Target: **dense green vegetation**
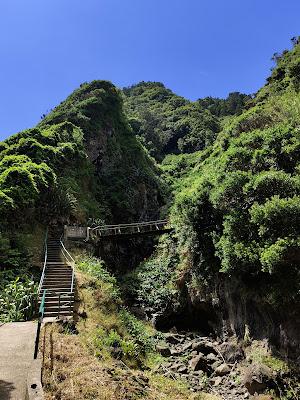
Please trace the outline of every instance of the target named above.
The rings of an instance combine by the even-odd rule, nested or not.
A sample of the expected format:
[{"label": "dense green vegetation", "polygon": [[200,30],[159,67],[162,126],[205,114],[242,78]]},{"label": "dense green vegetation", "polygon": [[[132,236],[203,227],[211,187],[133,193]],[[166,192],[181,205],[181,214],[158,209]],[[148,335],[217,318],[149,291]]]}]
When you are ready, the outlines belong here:
[{"label": "dense green vegetation", "polygon": [[209,97],[199,100],[195,102],[191,102],[175,94],[161,83],[157,82],[142,82],[140,83],[123,89],[125,101],[125,109],[129,117],[129,122],[135,134],[139,136],[151,155],[160,160],[167,154],[190,153],[203,149],[209,145],[212,144],[221,128],[221,117],[240,113],[251,96],[244,95],[237,92],[229,95],[227,99],[221,99]]},{"label": "dense green vegetation", "polygon": [[20,243],[19,236],[24,233],[31,233],[33,241],[38,227],[43,226],[43,232],[48,224],[57,225],[61,232],[65,223],[85,223],[90,217],[112,222],[127,222],[134,220],[153,218],[159,213],[159,207],[162,202],[159,174],[154,162],[132,132],[123,113],[121,93],[110,83],[105,81],[95,81],[88,84],[84,84],[42,120],[37,127],[20,132],[10,137],[0,145],[0,216],[1,220],[0,235],[0,245],[3,251],[0,257],[0,270],[12,279],[8,282],[14,282],[15,275],[20,275],[25,260],[20,255]]},{"label": "dense green vegetation", "polygon": [[122,112],[122,100],[118,91],[111,83],[103,81],[95,81],[90,84],[84,84],[42,120],[40,124],[35,128],[24,131],[10,137],[0,146],[0,212],[5,220],[12,222],[12,214],[19,223],[31,219],[47,221],[54,217],[65,219],[84,220],[89,217],[114,219],[118,217],[118,211],[124,215],[123,219],[135,216],[137,207],[133,207],[134,203],[141,204],[139,185],[143,184],[145,190],[149,187],[158,193],[159,189],[156,169],[143,148],[133,135]]},{"label": "dense green vegetation", "polygon": [[169,156],[162,162],[167,181],[173,185],[174,202],[171,208],[171,218],[176,227],[181,262],[198,280],[198,285],[209,285],[219,272],[240,279],[259,282],[256,288],[256,293],[260,293],[267,303],[278,306],[286,302],[298,301],[300,285],[299,265],[300,255],[299,245],[300,229],[300,180],[299,171],[300,129],[299,125],[300,109],[299,76],[295,71],[300,52],[300,45],[297,43],[291,52],[284,52],[278,61],[267,84],[258,94],[251,107],[240,115],[228,119],[213,145],[205,150],[191,155]]},{"label": "dense green vegetation", "polygon": [[[83,223],[89,218],[97,218],[107,222],[126,222],[151,219],[159,216],[166,186],[170,188],[168,210],[176,234],[163,238],[151,260],[146,260],[138,269],[124,278],[123,287],[128,291],[127,295],[139,300],[146,307],[156,309],[171,301],[178,287],[178,276],[185,276],[186,288],[196,287],[209,289],[217,277],[232,277],[245,283],[256,282],[256,291],[268,305],[277,306],[298,300],[300,285],[299,269],[300,211],[300,129],[299,125],[300,109],[300,44],[295,38],[293,50],[275,56],[276,64],[266,84],[254,97],[234,92],[226,99],[206,98],[191,102],[177,95],[158,82],[143,82],[120,91],[109,82],[99,81],[84,84],[42,120],[38,126],[12,136],[0,145],[0,185],[1,245],[4,249],[0,261],[0,270],[11,271],[20,267],[19,245],[11,240],[17,226],[21,228],[54,222],[60,226],[67,222]],[[152,156],[162,164],[157,165]]]}]

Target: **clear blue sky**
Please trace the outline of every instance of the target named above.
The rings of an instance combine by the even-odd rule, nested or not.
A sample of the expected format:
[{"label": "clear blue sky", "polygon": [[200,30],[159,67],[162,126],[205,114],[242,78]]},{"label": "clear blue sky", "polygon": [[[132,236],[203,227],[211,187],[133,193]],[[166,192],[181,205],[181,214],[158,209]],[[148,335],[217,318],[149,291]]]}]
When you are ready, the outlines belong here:
[{"label": "clear blue sky", "polygon": [[0,140],[17,131],[36,125],[42,114],[59,103],[83,82],[95,79],[108,79],[120,87],[133,84],[143,80],[161,81],[175,92],[190,99],[195,99],[209,95],[223,97],[231,91],[253,93],[264,83],[272,64],[270,60],[273,53],[290,47],[290,38],[300,34],[300,0],[56,0],[0,0]]}]

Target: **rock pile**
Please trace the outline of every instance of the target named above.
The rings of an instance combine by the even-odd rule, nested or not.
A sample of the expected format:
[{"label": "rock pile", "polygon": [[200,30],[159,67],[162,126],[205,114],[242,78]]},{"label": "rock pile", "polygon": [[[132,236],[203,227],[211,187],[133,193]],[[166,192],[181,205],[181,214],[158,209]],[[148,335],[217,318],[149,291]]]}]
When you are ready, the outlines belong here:
[{"label": "rock pile", "polygon": [[[193,333],[165,333],[165,340],[157,345],[157,350],[166,360],[158,368],[159,372],[167,376],[175,379],[180,378],[186,380],[190,386],[192,391],[196,391],[206,390],[217,395],[227,400],[241,400],[250,398],[250,394],[246,386],[242,381],[241,374],[239,367],[239,362],[245,359],[245,355],[243,349],[237,343],[228,341],[220,341]],[[249,386],[249,379],[247,382]]]}]

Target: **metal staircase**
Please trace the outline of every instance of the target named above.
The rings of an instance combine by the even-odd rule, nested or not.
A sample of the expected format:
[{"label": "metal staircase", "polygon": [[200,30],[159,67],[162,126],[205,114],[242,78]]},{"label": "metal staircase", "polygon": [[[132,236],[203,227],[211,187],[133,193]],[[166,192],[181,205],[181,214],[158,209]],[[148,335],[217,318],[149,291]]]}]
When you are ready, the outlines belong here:
[{"label": "metal staircase", "polygon": [[65,247],[62,238],[48,238],[46,233],[45,244],[45,254],[43,270],[39,287],[39,304],[42,300],[44,294],[45,295],[44,312],[44,317],[73,316],[74,298],[74,260]]}]

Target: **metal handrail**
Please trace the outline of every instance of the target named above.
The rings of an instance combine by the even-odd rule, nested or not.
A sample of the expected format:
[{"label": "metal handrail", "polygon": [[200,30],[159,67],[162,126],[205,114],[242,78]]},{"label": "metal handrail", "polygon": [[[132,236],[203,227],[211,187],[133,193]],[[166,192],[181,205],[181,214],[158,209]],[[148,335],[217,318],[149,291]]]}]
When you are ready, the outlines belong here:
[{"label": "metal handrail", "polygon": [[[66,260],[70,262],[72,270],[72,275],[71,288],[70,292],[72,293],[73,292],[74,282],[74,277],[75,273],[74,268],[75,261],[74,259],[68,251],[64,245],[63,240],[63,234],[60,239],[60,243],[62,248],[62,251]],[[69,256],[69,261],[68,259]],[[71,262],[70,260],[71,258]]]},{"label": "metal handrail", "polygon": [[167,224],[168,222],[168,220],[158,220],[154,221],[140,222],[135,223],[125,224],[107,225],[100,225],[96,227],[88,229],[93,230],[99,229],[98,230],[102,229],[102,230],[106,229],[121,228],[127,227],[144,226],[153,225],[157,224],[158,225],[163,224]]},{"label": "metal handrail", "polygon": [[48,226],[46,229],[44,243],[45,254],[44,257],[44,261],[42,274],[40,280],[38,289],[38,293],[40,293],[44,278],[46,268],[47,260],[47,255],[48,251],[47,247],[48,233]]},{"label": "metal handrail", "polygon": [[37,358],[39,342],[40,335],[41,325],[42,324],[45,310],[45,302],[47,289],[44,289],[42,298],[39,309],[38,316],[39,317],[38,320],[37,330],[35,344],[34,355],[34,359],[36,359]]},{"label": "metal handrail", "polygon": [[42,322],[44,316],[45,306],[45,301],[47,289],[44,289],[42,298],[39,309],[39,321]]}]

